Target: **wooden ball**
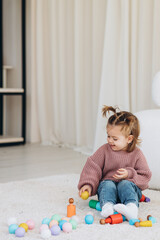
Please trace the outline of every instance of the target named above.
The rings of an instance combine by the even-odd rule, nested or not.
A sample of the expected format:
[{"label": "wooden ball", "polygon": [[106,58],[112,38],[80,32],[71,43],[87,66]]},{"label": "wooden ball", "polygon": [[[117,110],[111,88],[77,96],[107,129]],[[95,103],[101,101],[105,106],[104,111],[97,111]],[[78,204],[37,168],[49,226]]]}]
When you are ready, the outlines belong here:
[{"label": "wooden ball", "polygon": [[135,222],[134,226],[135,225],[137,227],[141,226],[140,225],[140,223],[139,222]]},{"label": "wooden ball", "polygon": [[74,199],[73,198],[69,198],[69,202],[70,204],[74,203]]},{"label": "wooden ball", "polygon": [[140,221],[141,223],[143,221],[142,218],[138,218]]},{"label": "wooden ball", "polygon": [[100,219],[100,224],[104,225],[105,223],[105,219]]}]

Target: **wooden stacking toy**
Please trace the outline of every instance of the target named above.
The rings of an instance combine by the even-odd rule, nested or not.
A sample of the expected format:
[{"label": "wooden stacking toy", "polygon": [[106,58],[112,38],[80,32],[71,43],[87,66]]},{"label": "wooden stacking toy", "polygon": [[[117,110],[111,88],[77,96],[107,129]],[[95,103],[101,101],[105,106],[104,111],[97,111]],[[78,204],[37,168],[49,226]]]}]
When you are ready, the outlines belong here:
[{"label": "wooden stacking toy", "polygon": [[127,219],[123,216],[123,215],[119,213],[114,213],[116,214],[111,215],[104,220],[105,219],[101,219],[100,222],[100,224],[105,224],[109,223],[112,224],[116,224],[121,223]]},{"label": "wooden stacking toy", "polygon": [[93,199],[89,201],[89,207],[97,210],[97,211],[101,211],[100,202],[96,200],[93,200]]},{"label": "wooden stacking toy", "polygon": [[69,218],[73,216],[74,215],[76,215],[76,206],[72,203],[74,203],[74,199],[73,198],[69,198],[69,205],[67,207],[67,217],[69,217]]},{"label": "wooden stacking toy", "polygon": [[152,227],[152,224],[156,223],[156,219],[150,215],[147,216],[147,221],[144,221],[136,222],[133,224],[137,227]]},{"label": "wooden stacking toy", "polygon": [[142,196],[140,200],[140,202],[150,202],[150,198],[149,198],[142,194]]},{"label": "wooden stacking toy", "polygon": [[150,215],[147,216],[147,220],[149,220],[153,222],[151,223],[156,223],[156,219]]},{"label": "wooden stacking toy", "polygon": [[152,227],[152,221],[148,220],[150,221],[146,221],[136,222],[135,223],[134,225],[137,227]]}]

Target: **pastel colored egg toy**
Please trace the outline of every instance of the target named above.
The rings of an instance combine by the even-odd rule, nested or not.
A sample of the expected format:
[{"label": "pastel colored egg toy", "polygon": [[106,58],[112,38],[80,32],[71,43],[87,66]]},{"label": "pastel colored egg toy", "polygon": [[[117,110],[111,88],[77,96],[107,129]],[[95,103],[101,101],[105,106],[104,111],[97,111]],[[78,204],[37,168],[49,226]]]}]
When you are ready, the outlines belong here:
[{"label": "pastel colored egg toy", "polygon": [[42,224],[40,228],[40,233],[45,229],[49,229],[48,225],[46,224]]},{"label": "pastel colored egg toy", "polygon": [[65,220],[60,220],[59,225],[59,226],[62,231],[63,224],[69,221]]},{"label": "pastel colored egg toy", "polygon": [[27,233],[28,230],[28,225],[26,223],[22,223],[18,226],[24,228]]},{"label": "pastel colored egg toy", "polygon": [[75,230],[77,227],[77,223],[74,219],[70,219],[69,221],[72,225],[72,229]]},{"label": "pastel colored egg toy", "polygon": [[45,229],[41,231],[41,236],[43,239],[47,239],[51,237],[51,231],[49,229]]},{"label": "pastel colored egg toy", "polygon": [[15,232],[15,236],[18,237],[24,237],[26,231],[25,230],[23,227],[18,227],[16,231]]},{"label": "pastel colored egg toy", "polygon": [[58,221],[58,223],[61,219],[61,216],[59,214],[55,214],[51,217],[51,221],[54,220]]},{"label": "pastel colored egg toy", "polygon": [[72,231],[72,224],[68,222],[65,222],[62,227],[63,232],[68,233]]},{"label": "pastel colored egg toy", "polygon": [[47,224],[49,227],[49,224],[51,220],[51,219],[46,217],[46,219],[45,217],[42,221],[42,224]]},{"label": "pastel colored egg toy", "polygon": [[8,229],[10,234],[15,234],[15,232],[18,227],[18,225],[16,224],[11,224]]},{"label": "pastel colored egg toy", "polygon": [[34,221],[31,219],[30,219],[26,221],[27,226],[28,224],[28,229],[30,230],[34,229],[35,225]]},{"label": "pastel colored egg toy", "polygon": [[58,221],[53,219],[53,221],[52,219],[50,223],[49,224],[49,228],[50,228],[55,225],[58,225]]},{"label": "pastel colored egg toy", "polygon": [[77,223],[77,225],[80,221],[79,217],[76,215],[75,215],[71,217],[71,219],[76,221]]},{"label": "pastel colored egg toy", "polygon": [[11,224],[17,224],[17,219],[14,217],[10,217],[7,222],[8,224],[9,227]]},{"label": "pastel colored egg toy", "polygon": [[65,220],[69,222],[70,218],[68,217],[64,217],[62,218],[61,219],[61,220]]},{"label": "pastel colored egg toy", "polygon": [[51,234],[55,236],[59,235],[61,230],[59,226],[57,225],[53,225],[50,230],[51,230]]}]

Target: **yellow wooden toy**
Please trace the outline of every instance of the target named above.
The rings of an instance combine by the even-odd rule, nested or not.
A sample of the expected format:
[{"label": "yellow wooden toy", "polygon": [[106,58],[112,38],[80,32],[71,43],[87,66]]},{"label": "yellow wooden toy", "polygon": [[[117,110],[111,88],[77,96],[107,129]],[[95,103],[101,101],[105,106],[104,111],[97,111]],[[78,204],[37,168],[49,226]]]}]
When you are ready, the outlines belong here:
[{"label": "yellow wooden toy", "polygon": [[82,191],[81,197],[83,200],[87,200],[89,196],[89,195],[88,191],[84,191],[83,193]]},{"label": "yellow wooden toy", "polygon": [[18,226],[24,228],[27,233],[28,230],[28,225],[26,223],[22,223]]},{"label": "yellow wooden toy", "polygon": [[135,225],[137,227],[152,227],[152,221],[143,221],[139,222],[136,222]]}]

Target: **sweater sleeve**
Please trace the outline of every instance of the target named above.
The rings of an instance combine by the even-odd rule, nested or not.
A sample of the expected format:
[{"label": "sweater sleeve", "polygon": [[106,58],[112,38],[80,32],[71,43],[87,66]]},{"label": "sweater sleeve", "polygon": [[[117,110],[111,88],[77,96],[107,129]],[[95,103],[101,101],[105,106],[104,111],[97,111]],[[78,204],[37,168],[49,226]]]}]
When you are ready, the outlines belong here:
[{"label": "sweater sleeve", "polygon": [[82,186],[88,184],[86,185],[91,185],[92,189],[91,195],[93,196],[94,195],[97,193],[97,189],[99,185],[99,181],[101,180],[102,176],[102,171],[104,163],[104,152],[102,147],[98,149],[93,155],[88,158],[86,163],[81,173],[80,178],[78,185],[78,189],[80,190]]},{"label": "sweater sleeve", "polygon": [[146,190],[144,189],[148,188],[148,184],[151,178],[152,174],[150,170],[146,160],[142,152],[140,151],[138,155],[138,157],[134,168],[130,167],[125,168],[128,170],[128,180],[131,181],[137,185],[141,190]]}]

